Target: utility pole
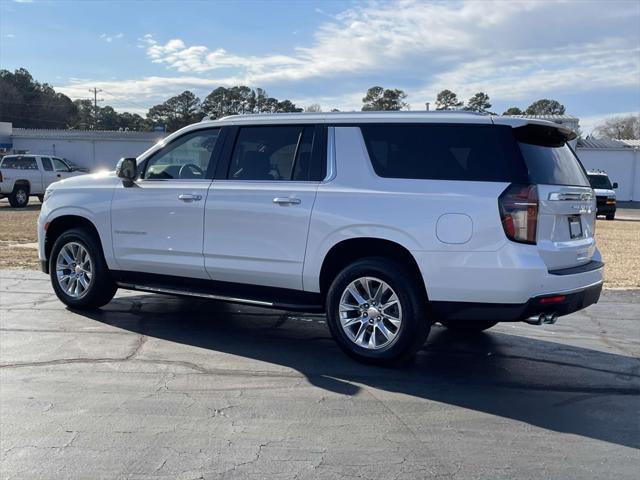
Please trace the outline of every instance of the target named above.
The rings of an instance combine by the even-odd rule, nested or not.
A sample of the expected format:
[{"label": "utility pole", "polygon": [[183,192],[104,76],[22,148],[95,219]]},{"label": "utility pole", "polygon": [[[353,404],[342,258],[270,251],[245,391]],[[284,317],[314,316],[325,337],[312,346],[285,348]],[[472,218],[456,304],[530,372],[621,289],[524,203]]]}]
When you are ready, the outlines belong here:
[{"label": "utility pole", "polygon": [[98,99],[97,97],[98,93],[102,92],[103,90],[95,87],[94,88],[89,90],[90,93],[91,91],[94,95],[94,112],[93,127],[95,130],[97,126],[98,110],[98,102],[100,102],[104,100],[102,99]]}]

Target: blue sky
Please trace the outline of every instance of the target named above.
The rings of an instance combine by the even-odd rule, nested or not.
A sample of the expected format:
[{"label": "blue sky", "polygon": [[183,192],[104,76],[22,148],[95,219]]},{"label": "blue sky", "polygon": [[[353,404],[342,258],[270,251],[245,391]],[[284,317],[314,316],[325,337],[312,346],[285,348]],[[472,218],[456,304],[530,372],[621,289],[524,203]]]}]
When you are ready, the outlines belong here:
[{"label": "blue sky", "polygon": [[406,90],[411,109],[423,109],[426,101],[434,102],[437,92],[447,87],[466,99],[479,90],[489,94],[498,113],[510,106],[524,107],[540,97],[556,98],[566,105],[568,113],[579,116],[586,132],[605,117],[640,110],[640,1],[503,1],[497,0],[443,1],[228,1],[87,1],[0,0],[0,69],[27,68],[38,80],[47,82],[73,98],[89,98],[88,88],[102,87],[104,102],[119,109],[144,113],[148,107],[188,88],[203,97],[216,87],[241,84],[264,88],[273,96],[290,99],[302,106],[317,102],[326,110],[334,107],[343,110],[359,109],[367,87],[375,85]]}]

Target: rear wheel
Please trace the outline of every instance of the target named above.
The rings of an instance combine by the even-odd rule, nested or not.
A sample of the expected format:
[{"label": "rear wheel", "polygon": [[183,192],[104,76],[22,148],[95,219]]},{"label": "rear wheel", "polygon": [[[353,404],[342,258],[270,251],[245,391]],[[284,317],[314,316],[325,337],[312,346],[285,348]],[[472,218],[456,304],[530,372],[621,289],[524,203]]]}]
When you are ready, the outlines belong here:
[{"label": "rear wheel", "polygon": [[44,202],[44,195],[38,195],[37,197],[41,204],[42,203]]},{"label": "rear wheel", "polygon": [[342,350],[350,356],[363,362],[385,365],[398,363],[413,356],[424,343],[431,327],[426,315],[426,297],[422,289],[417,286],[412,274],[401,265],[382,258],[372,257],[354,262],[339,273],[331,284],[327,296],[327,318],[332,335]]},{"label": "rear wheel", "polygon": [[16,208],[22,208],[27,206],[29,201],[29,187],[26,185],[15,185],[13,192],[9,196],[9,202],[11,207]]},{"label": "rear wheel", "polygon": [[614,220],[615,216],[615,214],[610,214],[606,215],[606,220]]},{"label": "rear wheel", "polygon": [[443,326],[450,330],[462,333],[477,333],[486,330],[495,326],[498,322],[494,321],[482,320],[451,320],[449,321],[439,321]]},{"label": "rear wheel", "polygon": [[99,241],[88,231],[84,229],[72,229],[65,232],[55,241],[49,260],[51,281],[55,292],[59,299],[71,308],[82,309],[93,309],[101,307],[110,301],[115,294],[117,287],[111,276],[103,256]]}]

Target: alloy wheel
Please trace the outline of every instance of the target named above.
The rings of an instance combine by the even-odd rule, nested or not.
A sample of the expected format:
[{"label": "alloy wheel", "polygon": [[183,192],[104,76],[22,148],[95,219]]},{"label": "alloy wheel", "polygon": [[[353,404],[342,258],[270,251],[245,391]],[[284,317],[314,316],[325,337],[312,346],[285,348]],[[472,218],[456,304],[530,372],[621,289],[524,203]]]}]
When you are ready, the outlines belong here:
[{"label": "alloy wheel", "polygon": [[70,242],[63,245],[58,255],[56,261],[56,273],[58,284],[67,295],[74,298],[80,298],[84,296],[90,288],[93,276],[93,267],[90,255],[85,247],[77,242]]},{"label": "alloy wheel", "polygon": [[377,350],[391,345],[397,338],[402,322],[402,309],[396,292],[384,281],[374,277],[361,277],[351,282],[344,290],[341,296],[339,307],[339,316],[341,327],[348,338],[354,343],[360,347],[371,350]]}]

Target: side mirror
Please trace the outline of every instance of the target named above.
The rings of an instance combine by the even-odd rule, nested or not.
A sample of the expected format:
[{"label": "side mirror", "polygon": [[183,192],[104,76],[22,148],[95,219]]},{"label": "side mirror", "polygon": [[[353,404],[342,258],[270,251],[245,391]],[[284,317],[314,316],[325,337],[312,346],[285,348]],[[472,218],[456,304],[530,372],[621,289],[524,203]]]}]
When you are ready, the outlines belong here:
[{"label": "side mirror", "polygon": [[618,187],[618,183],[616,182],[614,182],[612,186],[613,189],[617,189]]},{"label": "side mirror", "polygon": [[125,186],[131,186],[136,177],[137,171],[137,167],[136,158],[121,158],[116,167],[116,176],[122,179]]}]

